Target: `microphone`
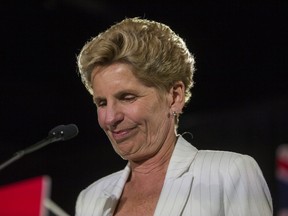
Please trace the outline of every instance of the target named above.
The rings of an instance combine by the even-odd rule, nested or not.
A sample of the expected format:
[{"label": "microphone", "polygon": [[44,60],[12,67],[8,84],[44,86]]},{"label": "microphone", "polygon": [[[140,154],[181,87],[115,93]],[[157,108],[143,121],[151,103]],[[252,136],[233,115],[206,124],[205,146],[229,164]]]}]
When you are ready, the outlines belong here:
[{"label": "microphone", "polygon": [[14,154],[14,156],[2,164],[0,166],[0,170],[4,169],[6,167],[13,162],[28,154],[40,149],[49,144],[52,143],[60,141],[65,141],[71,139],[77,135],[79,131],[78,132],[78,127],[74,124],[70,124],[66,125],[60,125],[55,127],[49,131],[48,136],[35,144],[31,146],[19,151]]},{"label": "microphone", "polygon": [[76,125],[74,124],[71,124],[67,125],[60,125],[54,128],[49,132],[49,136],[54,137],[56,137],[63,141],[71,139],[77,135],[78,133],[78,129]]}]

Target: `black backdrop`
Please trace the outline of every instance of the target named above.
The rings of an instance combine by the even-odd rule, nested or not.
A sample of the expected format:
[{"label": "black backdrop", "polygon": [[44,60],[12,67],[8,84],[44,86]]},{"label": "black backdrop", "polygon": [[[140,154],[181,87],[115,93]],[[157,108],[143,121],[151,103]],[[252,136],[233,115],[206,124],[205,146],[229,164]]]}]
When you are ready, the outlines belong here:
[{"label": "black backdrop", "polygon": [[189,48],[195,56],[197,69],[192,100],[181,118],[179,132],[189,131],[193,134],[192,144],[201,149],[215,149],[235,151],[253,156],[259,163],[272,193],[275,206],[277,205],[277,185],[275,179],[275,151],[280,144],[288,143],[288,126],[287,47],[285,43],[288,37],[287,32],[288,5],[285,0],[248,2],[235,0],[219,1],[163,2],[95,0],[61,0],[21,1],[14,0],[1,3],[0,12],[1,37],[0,114],[0,163],[8,159],[15,152],[35,143],[46,136],[50,129],[60,124],[75,123],[79,128],[79,135],[72,140],[52,144],[45,148],[26,156],[0,172],[0,184],[3,185],[41,175],[49,175],[52,180],[52,200],[70,214],[74,215],[74,207],[77,195],[86,186],[101,177],[124,167],[126,163],[116,155],[97,123],[96,111],[90,96],[81,83],[76,67],[76,56],[86,40],[126,17],[138,16],[163,22],[167,24],[185,39]]}]

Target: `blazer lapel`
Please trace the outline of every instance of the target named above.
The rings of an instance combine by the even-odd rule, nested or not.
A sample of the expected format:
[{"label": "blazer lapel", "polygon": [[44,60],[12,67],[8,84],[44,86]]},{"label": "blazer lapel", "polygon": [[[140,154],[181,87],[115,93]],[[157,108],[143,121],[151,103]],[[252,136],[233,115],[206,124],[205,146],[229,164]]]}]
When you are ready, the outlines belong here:
[{"label": "blazer lapel", "polygon": [[99,199],[97,200],[99,201],[97,204],[99,210],[95,216],[112,216],[116,207],[117,204],[120,198],[125,184],[130,173],[130,169],[129,164],[127,164],[121,175],[121,176],[116,179],[115,178],[115,182],[111,182],[103,191]]},{"label": "blazer lapel", "polygon": [[198,150],[180,136],[179,136],[168,168],[165,180],[161,194],[155,211],[154,216],[166,216],[170,215],[177,216],[181,214],[185,206],[190,193],[193,181],[193,173],[188,171],[189,170]]}]

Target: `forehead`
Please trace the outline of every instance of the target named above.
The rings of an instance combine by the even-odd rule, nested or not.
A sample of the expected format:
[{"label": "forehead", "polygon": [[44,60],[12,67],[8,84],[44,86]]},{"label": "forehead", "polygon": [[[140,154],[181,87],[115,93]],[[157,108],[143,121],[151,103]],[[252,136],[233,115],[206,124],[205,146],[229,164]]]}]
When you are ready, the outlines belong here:
[{"label": "forehead", "polygon": [[91,77],[91,81],[94,97],[96,92],[96,94],[102,94],[105,92],[113,90],[120,89],[135,88],[144,87],[145,85],[141,83],[133,73],[132,70],[132,66],[122,63],[115,63],[113,64],[108,66],[100,67],[95,68],[92,72]]},{"label": "forehead", "polygon": [[91,74],[91,82],[93,86],[93,83],[97,83],[101,82],[105,80],[111,82],[115,82],[119,81],[123,79],[130,79],[139,81],[136,77],[133,72],[133,68],[131,65],[123,63],[113,63],[113,64],[105,66],[98,66],[94,68]]}]

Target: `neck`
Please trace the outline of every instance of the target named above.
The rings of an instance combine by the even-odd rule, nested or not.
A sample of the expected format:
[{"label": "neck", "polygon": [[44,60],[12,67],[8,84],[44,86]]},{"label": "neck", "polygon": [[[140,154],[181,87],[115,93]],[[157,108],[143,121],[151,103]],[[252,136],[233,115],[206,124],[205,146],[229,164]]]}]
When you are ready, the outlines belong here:
[{"label": "neck", "polygon": [[132,172],[132,175],[139,176],[145,176],[150,175],[156,173],[166,173],[170,161],[177,139],[175,135],[171,140],[167,141],[154,156],[150,158],[143,161],[130,161],[131,168]]}]

